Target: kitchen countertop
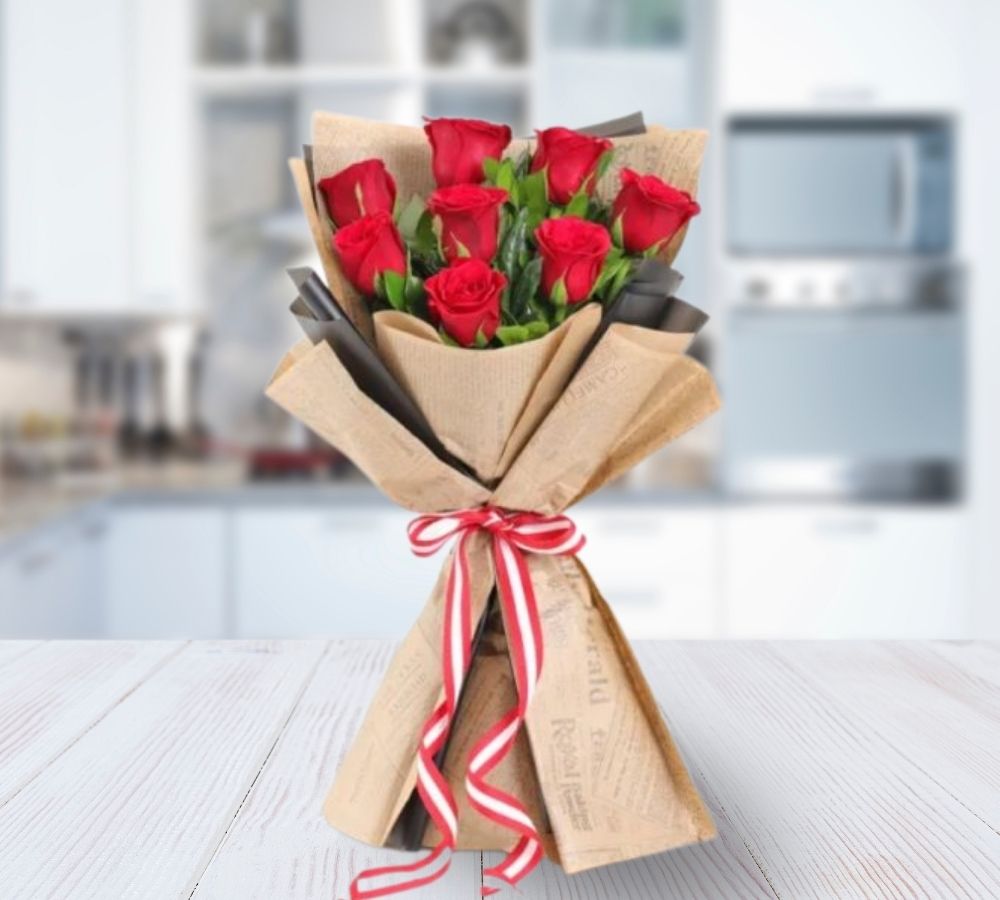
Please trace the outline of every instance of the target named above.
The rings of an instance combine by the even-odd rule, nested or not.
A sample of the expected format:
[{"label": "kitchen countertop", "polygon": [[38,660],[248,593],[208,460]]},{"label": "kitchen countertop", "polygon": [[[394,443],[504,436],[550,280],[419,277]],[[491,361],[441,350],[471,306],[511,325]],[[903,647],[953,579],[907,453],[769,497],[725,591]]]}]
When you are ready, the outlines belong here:
[{"label": "kitchen countertop", "polygon": [[[336,504],[395,506],[361,476],[339,480],[250,481],[241,461],[121,466],[107,472],[45,480],[18,482],[0,480],[0,542],[29,533],[36,528],[77,513],[95,504],[111,501],[121,503]],[[590,506],[612,503],[643,505],[652,503],[703,504],[716,502],[719,494],[711,488],[639,487],[609,487],[583,502]]]},{"label": "kitchen countertop", "polygon": [[[393,649],[385,642],[266,642],[0,643],[0,808],[0,880],[6,896],[21,898],[158,898],[296,900],[344,897],[353,872],[403,856],[369,848],[339,836],[321,820],[321,800]],[[720,831],[716,841],[571,877],[546,862],[509,896],[577,900],[895,896],[1000,897],[1000,643],[638,643],[639,659]],[[445,879],[414,897],[479,898],[483,854],[457,854]]]}]

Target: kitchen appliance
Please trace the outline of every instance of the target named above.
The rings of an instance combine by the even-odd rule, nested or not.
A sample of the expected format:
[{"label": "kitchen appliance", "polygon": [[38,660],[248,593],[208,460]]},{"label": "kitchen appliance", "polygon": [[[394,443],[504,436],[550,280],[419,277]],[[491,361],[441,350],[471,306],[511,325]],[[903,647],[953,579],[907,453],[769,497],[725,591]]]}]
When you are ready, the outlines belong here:
[{"label": "kitchen appliance", "polygon": [[965,431],[965,326],[962,266],[954,259],[954,135],[950,120],[936,116],[741,117],[729,122],[727,155],[725,292],[727,351],[723,374],[726,408],[723,477],[727,489],[738,496],[873,500],[951,500],[960,494]]},{"label": "kitchen appliance", "polygon": [[906,253],[945,254],[952,248],[953,144],[951,123],[945,118],[864,118],[736,118],[728,128],[728,248],[734,255],[860,255]]}]

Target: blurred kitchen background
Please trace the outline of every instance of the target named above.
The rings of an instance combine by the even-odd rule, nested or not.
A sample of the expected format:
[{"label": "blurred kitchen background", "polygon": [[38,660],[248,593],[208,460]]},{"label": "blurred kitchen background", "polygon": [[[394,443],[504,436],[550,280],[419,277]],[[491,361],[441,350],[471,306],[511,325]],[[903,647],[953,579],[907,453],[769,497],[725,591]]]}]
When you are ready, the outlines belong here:
[{"label": "blurred kitchen background", "polygon": [[687,276],[682,294],[713,314],[698,348],[721,380],[725,412],[575,511],[591,541],[583,556],[629,632],[635,637],[1000,637],[1000,262],[1000,53],[1000,5],[992,0],[75,0],[0,0],[0,637],[223,637],[400,634],[418,614],[442,561],[411,557],[403,528],[409,516],[382,499],[349,465],[263,398],[262,388],[284,349],[297,338],[284,267],[316,261],[284,161],[308,139],[311,112],[318,108],[418,125],[422,116],[465,115],[509,122],[519,134],[550,124],[581,125],[641,109],[650,123],[712,130],[701,195],[704,208],[677,263]]}]

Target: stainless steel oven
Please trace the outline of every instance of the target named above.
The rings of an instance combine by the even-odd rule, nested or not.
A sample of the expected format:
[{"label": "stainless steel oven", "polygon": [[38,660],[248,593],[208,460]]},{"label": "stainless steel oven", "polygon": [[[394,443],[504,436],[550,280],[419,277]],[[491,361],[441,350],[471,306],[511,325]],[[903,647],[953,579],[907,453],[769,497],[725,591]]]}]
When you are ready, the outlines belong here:
[{"label": "stainless steel oven", "polygon": [[726,398],[724,476],[729,490],[744,495],[898,499],[951,499],[959,494],[965,436],[965,325],[962,272],[953,255],[954,136],[949,119],[937,117],[742,118],[731,121],[727,134],[725,302],[727,307],[723,383]]}]

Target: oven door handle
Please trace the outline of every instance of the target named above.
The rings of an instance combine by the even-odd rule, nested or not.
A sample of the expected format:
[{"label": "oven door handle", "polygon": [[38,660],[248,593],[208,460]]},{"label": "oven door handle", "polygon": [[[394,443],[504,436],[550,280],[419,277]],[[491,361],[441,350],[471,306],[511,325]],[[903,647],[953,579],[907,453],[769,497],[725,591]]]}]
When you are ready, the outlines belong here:
[{"label": "oven door handle", "polygon": [[895,241],[898,250],[912,250],[916,238],[917,226],[918,163],[916,142],[912,138],[904,137],[899,140],[895,158],[894,177]]}]

